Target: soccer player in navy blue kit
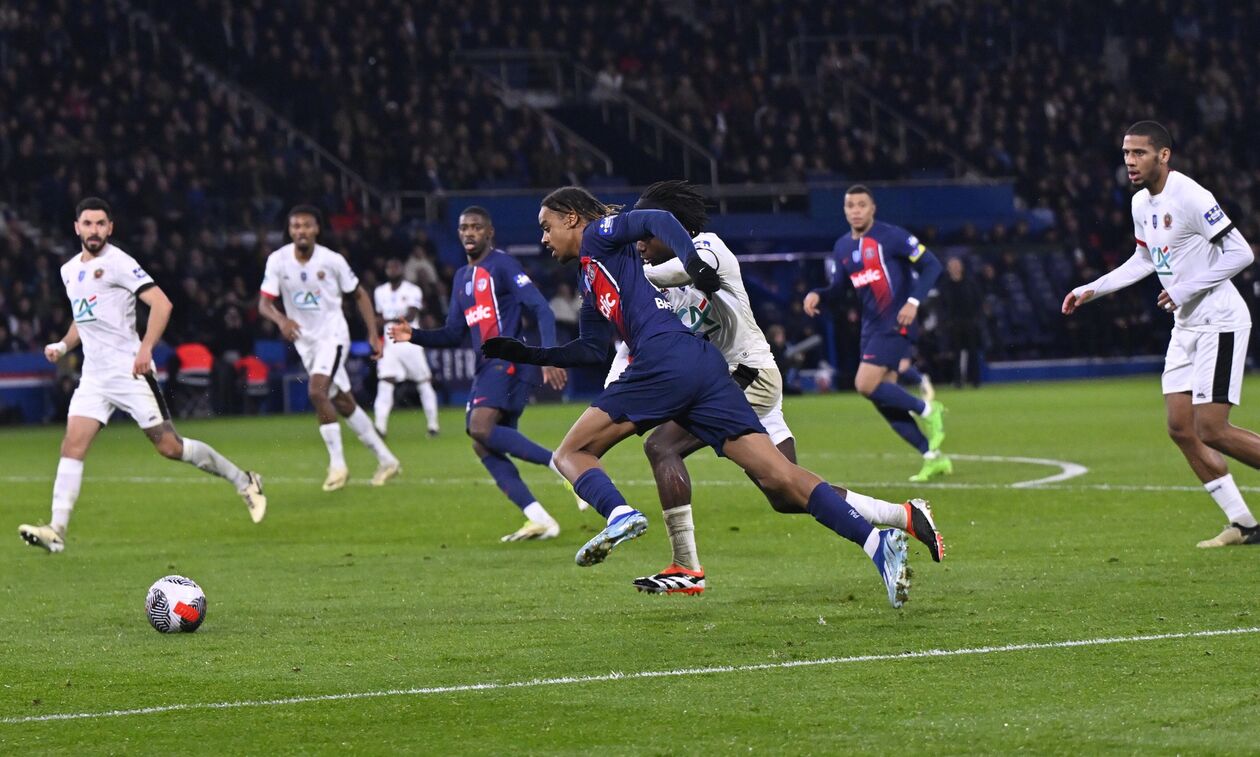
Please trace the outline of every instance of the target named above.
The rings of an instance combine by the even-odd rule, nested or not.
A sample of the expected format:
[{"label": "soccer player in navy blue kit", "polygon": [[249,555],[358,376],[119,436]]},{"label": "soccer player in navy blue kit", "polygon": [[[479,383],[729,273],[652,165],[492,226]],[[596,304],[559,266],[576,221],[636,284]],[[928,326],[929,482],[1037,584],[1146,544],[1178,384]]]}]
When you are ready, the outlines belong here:
[{"label": "soccer player in navy blue kit", "polygon": [[[391,338],[430,347],[457,347],[469,333],[474,350],[487,340],[499,336],[520,337],[522,308],[531,311],[543,347],[555,345],[554,316],[547,302],[516,259],[492,246],[494,228],[488,210],[474,205],[460,213],[458,232],[469,262],[454,275],[446,326],[436,330],[413,330],[402,320],[390,325]],[[560,533],[559,525],[533,495],[508,456],[554,469],[552,452],[524,436],[516,429],[532,389],[544,380],[555,389],[563,389],[568,376],[564,369],[539,367],[480,356],[467,407],[466,431],[473,440],[473,449],[504,494],[521,509],[528,520],[519,530],[503,537],[502,541],[552,539]]]},{"label": "soccer player in navy blue kit", "polygon": [[484,355],[519,362],[559,366],[601,364],[607,357],[613,333],[628,344],[633,360],[623,374],[608,386],[575,423],[556,452],[556,464],[580,495],[608,520],[606,528],[580,548],[575,560],[583,567],[601,562],[613,547],[646,531],[647,519],[628,504],[601,466],[600,458],[621,440],[671,420],[739,465],[772,495],[813,515],[822,524],[862,547],[878,569],[892,606],[899,607],[908,598],[909,576],[906,533],[896,529],[877,530],[848,504],[841,493],[814,474],[788,461],[773,444],[716,347],[692,334],[675,315],[669,303],[644,276],[636,242],[654,237],[664,241],[684,265],[694,284],[711,295],[721,284],[716,270],[697,255],[690,236],[672,215],[662,210],[635,210],[619,213],[579,187],[563,187],[544,198],[539,215],[543,243],[560,263],[580,259],[580,284],[583,295],[579,338],[561,347],[535,348],[510,338],[491,338],[482,345]]},{"label": "soccer player in navy blue kit", "polygon": [[[836,240],[828,267],[832,279],[829,286],[811,291],[803,300],[805,314],[816,317],[823,299],[833,299],[851,284],[856,290],[862,303],[861,360],[855,380],[856,390],[871,401],[896,432],[923,456],[922,468],[909,479],[919,483],[952,472],[952,462],[939,450],[944,438],[943,407],[939,402],[915,397],[897,384],[899,367],[910,355],[918,333],[916,318],[920,302],[927,297],[943,269],[939,261],[914,235],[902,228],[875,220],[876,206],[869,188],[857,184],[846,190],[844,210],[852,231]],[[922,431],[912,414],[922,421]]]}]

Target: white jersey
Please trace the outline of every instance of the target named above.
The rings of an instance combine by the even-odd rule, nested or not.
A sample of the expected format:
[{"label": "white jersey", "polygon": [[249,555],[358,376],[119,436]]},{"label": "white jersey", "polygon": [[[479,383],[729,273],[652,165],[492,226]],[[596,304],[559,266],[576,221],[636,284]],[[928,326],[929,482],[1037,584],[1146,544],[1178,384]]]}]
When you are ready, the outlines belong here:
[{"label": "white jersey", "polygon": [[674,258],[662,264],[645,266],[645,273],[650,282],[663,290],[672,307],[691,331],[713,343],[721,351],[731,369],[741,364],[760,369],[776,368],[771,350],[755,319],[741,275],[738,259],[716,234],[702,233],[693,239],[697,253],[718,271],[721,287],[711,298],[692,286],[681,260]]},{"label": "white jersey", "polygon": [[81,252],[62,266],[61,275],[71,306],[71,313],[83,346],[84,356],[83,372],[85,376],[130,375],[141,343],[136,328],[136,302],[139,291],[156,284],[146,271],[128,254],[112,244],[106,244],[98,255],[89,256]]},{"label": "white jersey", "polygon": [[1251,321],[1247,305],[1228,278],[1207,287],[1203,283],[1210,269],[1219,268],[1224,249],[1221,242],[1233,228],[1233,224],[1210,192],[1183,173],[1170,170],[1163,191],[1153,197],[1148,188],[1141,190],[1132,198],[1132,211],[1137,248],[1134,256],[1147,258],[1147,267],[1158,275],[1162,288],[1166,289],[1178,307],[1175,314],[1175,326],[1191,331],[1228,332],[1250,327]]},{"label": "white jersey", "polygon": [[[405,318],[409,310],[414,309],[418,311],[423,310],[423,296],[422,291],[417,285],[404,280],[396,290],[389,282],[377,287],[374,292],[374,305],[376,310],[383,318],[385,322],[384,330],[388,331],[388,324],[400,318]],[[413,329],[419,329],[419,321],[417,317],[408,322]]]},{"label": "white jersey", "polygon": [[309,260],[304,263],[297,259],[294,245],[290,243],[272,252],[267,259],[261,290],[264,295],[281,299],[287,316],[299,324],[302,332],[297,342],[308,344],[325,341],[348,343],[350,339],[349,329],[342,307],[343,294],[352,294],[360,284],[358,279],[343,256],[321,245],[316,244]]}]

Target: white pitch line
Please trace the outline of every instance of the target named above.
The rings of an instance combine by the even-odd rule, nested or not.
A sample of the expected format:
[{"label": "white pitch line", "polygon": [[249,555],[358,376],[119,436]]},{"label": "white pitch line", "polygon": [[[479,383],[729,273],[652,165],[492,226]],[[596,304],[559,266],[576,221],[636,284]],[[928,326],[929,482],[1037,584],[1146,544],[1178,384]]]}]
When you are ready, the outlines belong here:
[{"label": "white pitch line", "polygon": [[1071,462],[1052,459],[1035,458],[1014,456],[998,456],[954,454],[951,459],[987,462],[1003,462],[1046,465],[1060,468],[1060,473],[1042,478],[1010,484],[1010,488],[1031,488],[1060,482],[1086,474],[1090,470],[1085,466]]},{"label": "white pitch line", "polygon": [[1027,651],[1064,649],[1130,643],[1229,636],[1260,633],[1260,626],[1242,628],[1101,638],[1052,642],[1038,642],[951,649],[935,649],[888,654],[876,654],[730,666],[717,666],[669,670],[559,677],[508,682],[494,682],[290,697],[273,699],[181,704],[91,712],[65,713],[0,718],[0,724],[12,725],[54,721],[100,719],[201,710],[221,710],[393,697],[450,694],[454,693],[524,689],[549,686],[738,673],[857,663],[941,658]]}]

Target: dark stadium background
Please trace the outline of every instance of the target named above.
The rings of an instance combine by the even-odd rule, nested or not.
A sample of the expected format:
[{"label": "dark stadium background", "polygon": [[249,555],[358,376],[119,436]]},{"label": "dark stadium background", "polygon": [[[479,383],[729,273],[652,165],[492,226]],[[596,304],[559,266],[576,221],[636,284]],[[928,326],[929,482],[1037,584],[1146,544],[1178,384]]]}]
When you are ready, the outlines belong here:
[{"label": "dark stadium background", "polygon": [[[300,408],[300,366],[255,307],[263,260],[282,240],[284,211],[297,202],[314,202],[325,213],[324,243],[346,255],[369,288],[377,284],[387,257],[399,256],[428,296],[427,318],[444,318],[446,284],[463,257],[453,233],[459,209],[480,203],[494,212],[499,245],[518,255],[562,313],[574,275],[542,256],[535,223],[538,198],[554,186],[579,182],[610,202],[633,202],[636,188],[662,178],[689,178],[713,197],[714,228],[745,261],[745,279],[791,385],[806,391],[848,389],[855,364],[855,304],[818,320],[803,316],[799,299],[823,277],[820,257],[846,228],[840,208],[844,187],[859,181],[874,187],[882,219],[910,228],[942,258],[961,257],[982,303],[967,316],[983,342],[983,381],[1156,370],[1166,339],[1166,317],[1154,310],[1154,283],[1124,291],[1067,320],[1057,314],[1064,292],[1129,256],[1133,239],[1118,139],[1129,122],[1152,117],[1170,126],[1175,165],[1214,192],[1251,242],[1259,241],[1260,153],[1253,126],[1260,122],[1260,54],[1246,32],[1260,27],[1260,8],[1244,2],[1157,3],[1141,14],[1119,2],[693,2],[579,3],[221,0],[60,2],[0,1],[0,421],[55,421],[64,411],[77,362],[51,367],[40,354],[70,323],[57,268],[73,253],[72,208],[83,195],[105,196],[115,207],[117,242],[144,264],[177,306],[159,360],[178,379],[168,359],[181,344],[204,343],[216,357],[207,381],[167,382],[186,415]],[[919,363],[941,381],[951,381],[955,310],[936,297],[927,303]],[[431,355],[448,401],[460,403],[468,361],[458,351]],[[272,368],[263,389],[249,398],[235,361],[256,354]],[[1253,309],[1260,295],[1254,266],[1236,281]],[[574,381],[577,394],[599,386],[595,371]],[[369,394],[371,364],[360,359],[358,381]]]}]

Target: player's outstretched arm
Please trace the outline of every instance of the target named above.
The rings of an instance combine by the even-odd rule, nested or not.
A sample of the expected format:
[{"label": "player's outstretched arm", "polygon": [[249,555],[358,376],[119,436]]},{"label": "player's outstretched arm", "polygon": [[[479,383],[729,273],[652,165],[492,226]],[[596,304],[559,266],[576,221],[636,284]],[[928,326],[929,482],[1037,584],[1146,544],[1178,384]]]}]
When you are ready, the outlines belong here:
[{"label": "player's outstretched arm", "polygon": [[1094,281],[1075,288],[1066,296],[1061,308],[1064,315],[1070,315],[1078,307],[1088,301],[1115,292],[1141,280],[1155,271],[1155,266],[1147,253],[1144,244],[1139,244],[1133,255],[1120,266]]},{"label": "player's outstretched arm", "polygon": [[500,337],[491,338],[481,345],[484,357],[503,359],[513,362],[564,368],[585,365],[601,365],[607,356],[612,337],[612,328],[591,304],[589,296],[583,303],[579,321],[579,337],[564,345],[547,348],[529,346],[515,339]]},{"label": "player's outstretched arm", "polygon": [[414,330],[404,322],[398,321],[389,326],[391,337],[396,341],[402,342],[406,341],[426,347],[455,347],[461,344],[468,329],[467,323],[463,313],[460,309],[456,298],[451,296],[445,325],[438,329]]},{"label": "player's outstretched arm", "polygon": [[694,286],[707,294],[711,294],[719,290],[721,283],[716,268],[697,254],[693,241],[688,233],[671,213],[662,210],[645,209],[622,212],[618,217],[619,221],[614,227],[613,234],[618,242],[626,244],[654,237],[661,239],[682,263],[687,274]]}]

